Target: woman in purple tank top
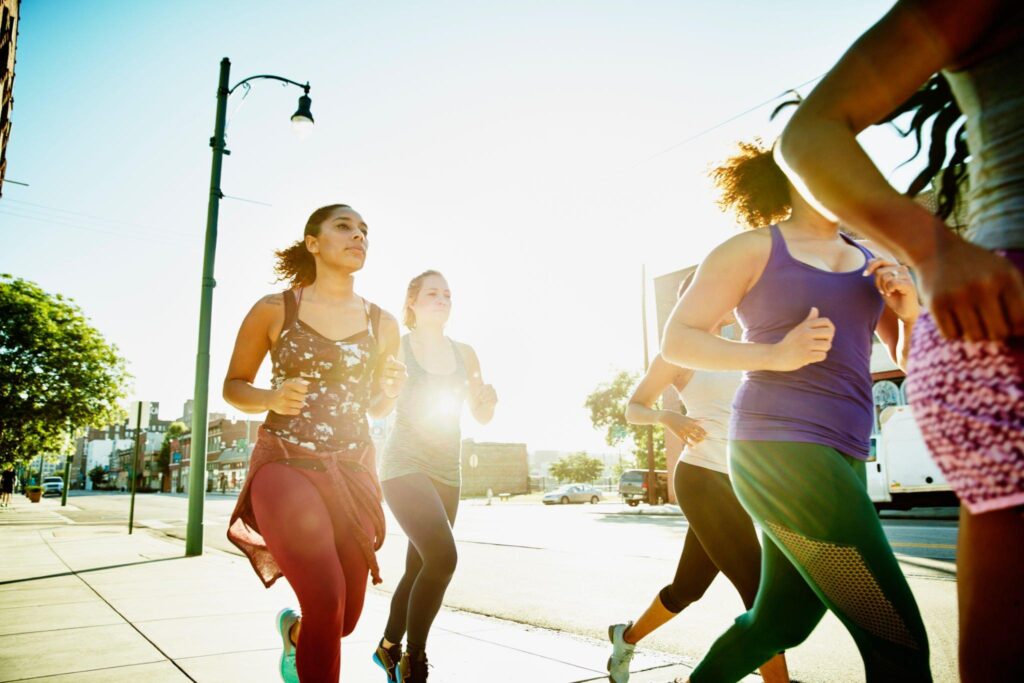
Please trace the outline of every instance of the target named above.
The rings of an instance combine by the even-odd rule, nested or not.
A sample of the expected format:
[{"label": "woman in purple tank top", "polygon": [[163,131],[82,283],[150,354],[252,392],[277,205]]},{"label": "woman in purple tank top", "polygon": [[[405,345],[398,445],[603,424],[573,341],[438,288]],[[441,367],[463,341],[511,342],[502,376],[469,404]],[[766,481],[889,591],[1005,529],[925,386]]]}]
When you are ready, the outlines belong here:
[{"label": "woman in purple tank top", "polygon": [[[752,229],[718,246],[699,267],[694,282],[677,305],[666,328],[661,355],[671,362],[694,369],[746,371],[734,399],[729,434],[729,469],[736,496],[764,532],[762,578],[754,606],[720,637],[691,676],[693,683],[738,681],[776,654],[802,643],[829,609],[844,623],[861,652],[868,680],[930,681],[927,637],[916,603],[887,541],[865,487],[865,470],[872,419],[870,359],[873,337],[877,333],[898,365],[905,365],[908,335],[918,313],[917,294],[905,269],[870,244],[856,242],[796,194],[766,148],[758,142],[740,145],[740,152],[712,173],[723,194],[721,202]],[[711,333],[716,322],[733,310],[744,329],[743,341],[726,340]]]}]

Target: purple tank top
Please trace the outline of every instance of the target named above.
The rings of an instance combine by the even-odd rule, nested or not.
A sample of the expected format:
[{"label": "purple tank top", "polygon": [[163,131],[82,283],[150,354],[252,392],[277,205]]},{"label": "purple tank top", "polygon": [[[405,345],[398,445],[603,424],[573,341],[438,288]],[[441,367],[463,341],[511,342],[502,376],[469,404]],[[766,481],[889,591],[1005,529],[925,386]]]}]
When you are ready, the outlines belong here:
[{"label": "purple tank top", "polygon": [[[836,329],[832,347],[825,360],[790,372],[748,371],[734,397],[729,436],[731,440],[789,441],[815,443],[832,447],[847,455],[865,460],[869,455],[869,440],[873,422],[870,363],[873,334],[885,305],[871,278],[862,276],[863,266],[855,271],[835,273],[816,268],[793,258],[778,227],[771,225],[771,253],[764,272],[736,309],[737,318],[744,328],[744,341],[768,344],[780,341],[788,331],[805,319],[812,307],[818,307],[820,316],[830,318]],[[842,238],[862,251],[867,259],[873,258],[872,253],[843,234]]]}]

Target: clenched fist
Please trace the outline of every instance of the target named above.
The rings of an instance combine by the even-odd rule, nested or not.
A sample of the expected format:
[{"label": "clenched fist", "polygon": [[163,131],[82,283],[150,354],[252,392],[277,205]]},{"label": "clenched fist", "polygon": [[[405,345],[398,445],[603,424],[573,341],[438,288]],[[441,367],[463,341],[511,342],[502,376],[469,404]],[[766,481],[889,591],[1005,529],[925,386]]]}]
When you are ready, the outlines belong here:
[{"label": "clenched fist", "polygon": [[834,324],[827,318],[820,317],[817,307],[812,307],[806,319],[790,330],[782,340],[773,345],[769,361],[771,370],[780,371],[793,371],[810,364],[823,361],[831,347],[835,331]]}]

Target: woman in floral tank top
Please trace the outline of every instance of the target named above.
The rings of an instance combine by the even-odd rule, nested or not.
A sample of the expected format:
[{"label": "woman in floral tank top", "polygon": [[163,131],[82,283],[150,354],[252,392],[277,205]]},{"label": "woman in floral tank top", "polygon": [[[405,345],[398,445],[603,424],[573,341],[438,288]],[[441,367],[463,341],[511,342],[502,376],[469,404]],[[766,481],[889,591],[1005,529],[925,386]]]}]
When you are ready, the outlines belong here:
[{"label": "woman in floral tank top", "polygon": [[[340,639],[352,631],[361,613],[368,574],[380,583],[375,553],[384,539],[384,519],[367,416],[382,417],[390,413],[406,379],[405,366],[394,358],[400,344],[397,320],[354,293],[354,274],[365,265],[369,231],[361,216],[347,205],[332,205],[316,210],[307,221],[303,240],[277,253],[277,273],[293,285],[287,291],[260,299],[242,322],[224,385],[224,399],[246,413],[268,413],[250,462],[250,472],[229,524],[228,538],[247,555],[261,580],[268,586],[284,574],[298,597],[303,617],[286,608],[276,619],[283,643],[281,674],[284,681],[338,681],[340,672]],[[272,389],[258,388],[252,383],[267,353],[273,362]]]}]

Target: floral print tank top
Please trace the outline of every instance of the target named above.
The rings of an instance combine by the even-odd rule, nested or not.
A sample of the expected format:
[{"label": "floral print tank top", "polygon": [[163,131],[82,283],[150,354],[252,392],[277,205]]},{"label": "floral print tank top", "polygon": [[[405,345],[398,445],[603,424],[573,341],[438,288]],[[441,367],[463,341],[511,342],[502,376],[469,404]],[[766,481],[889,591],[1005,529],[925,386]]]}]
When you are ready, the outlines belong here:
[{"label": "floral print tank top", "polygon": [[380,310],[377,306],[364,302],[368,328],[342,340],[329,339],[298,319],[302,289],[284,291],[285,321],[277,341],[271,349],[272,368],[272,385],[277,389],[289,378],[301,377],[309,382],[305,406],[298,415],[283,415],[270,411],[263,425],[267,430],[287,441],[314,451],[329,452],[358,449],[370,442],[367,412],[370,403],[373,376],[379,353],[377,340]]}]

